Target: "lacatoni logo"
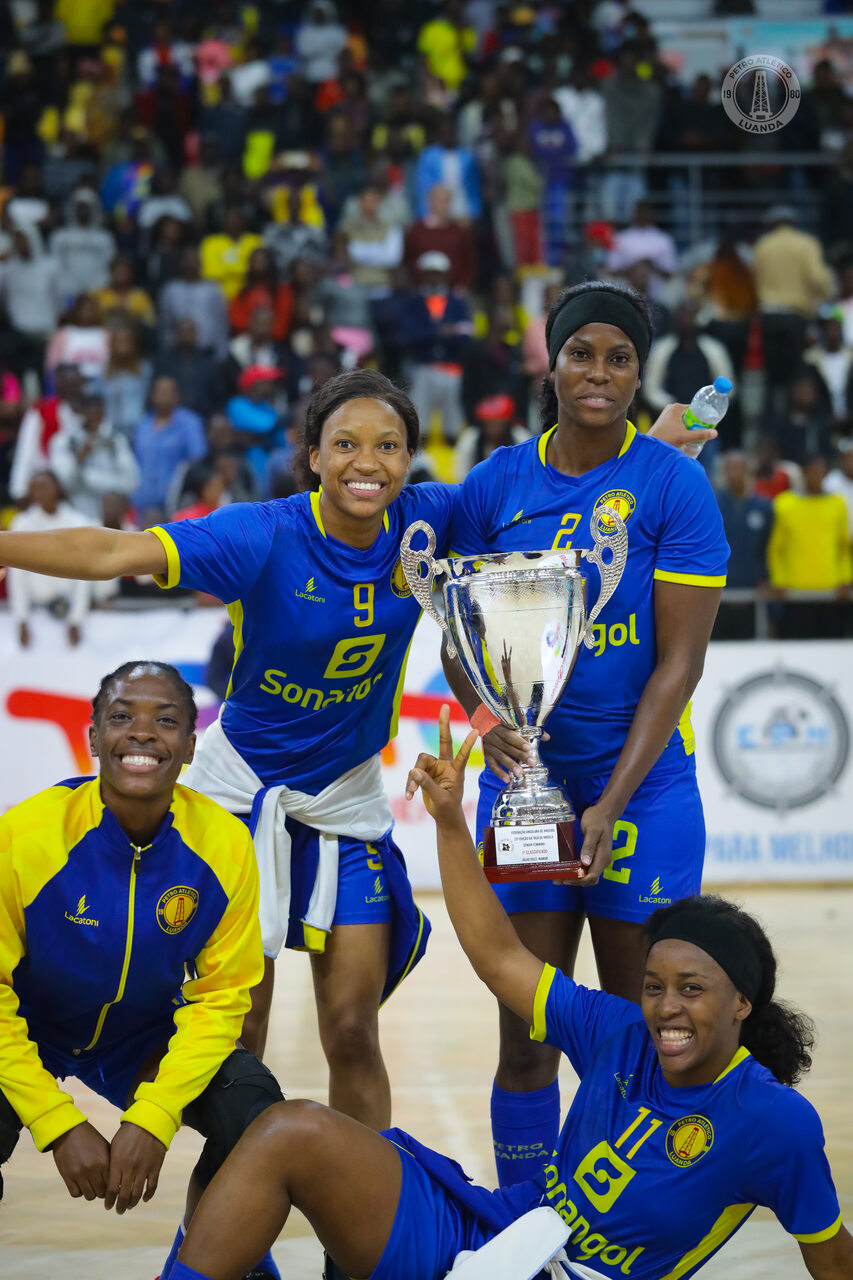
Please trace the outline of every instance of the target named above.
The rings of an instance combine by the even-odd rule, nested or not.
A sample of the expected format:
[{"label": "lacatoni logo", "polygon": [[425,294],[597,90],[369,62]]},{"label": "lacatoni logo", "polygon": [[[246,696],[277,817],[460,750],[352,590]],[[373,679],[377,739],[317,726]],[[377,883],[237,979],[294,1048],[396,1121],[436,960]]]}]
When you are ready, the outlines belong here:
[{"label": "lacatoni logo", "polygon": [[773,134],[792,120],[800,106],[801,92],[798,77],[789,64],[772,55],[756,54],[745,57],[731,67],[724,77],[721,93],[723,107],[730,120],[741,130],[755,134]]},{"label": "lacatoni logo", "polygon": [[813,803],[835,787],[848,763],[850,735],[845,710],[827,686],[805,674],[780,669],[758,674],[728,691],[715,716],[712,738],[715,761],[726,783],[742,798],[758,806],[776,810],[790,810]]},{"label": "lacatoni logo", "polygon": [[79,898],[76,909],[73,913],[65,912],[64,914],[66,919],[75,924],[95,927],[99,927],[99,920],[91,918],[90,913],[92,909],[86,898],[85,893]]},{"label": "lacatoni logo", "polygon": [[315,579],[312,575],[307,581],[304,590],[295,590],[296,597],[308,600],[317,603],[326,603],[325,597],[316,593],[315,589],[316,587]]}]

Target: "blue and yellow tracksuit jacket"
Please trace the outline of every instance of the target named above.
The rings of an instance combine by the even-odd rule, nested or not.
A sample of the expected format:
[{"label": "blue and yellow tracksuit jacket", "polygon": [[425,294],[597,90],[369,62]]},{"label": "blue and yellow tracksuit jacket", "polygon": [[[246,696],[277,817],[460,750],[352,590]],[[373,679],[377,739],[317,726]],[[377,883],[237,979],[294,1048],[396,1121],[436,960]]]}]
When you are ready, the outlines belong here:
[{"label": "blue and yellow tracksuit jacket", "polygon": [[262,979],[263,959],[258,916],[258,874],[252,842],[244,824],[207,798],[177,784],[170,810],[154,840],[144,848],[134,846],[101,800],[97,777],[60,782],[0,816],[0,1087],[41,1150],[85,1118],[42,1063],[38,1046],[67,1057],[105,1053],[150,1028],[153,1037],[163,1028],[170,1037],[154,1081],[141,1084],[123,1118],[149,1131],[168,1146],[180,1124],[182,1109],[203,1091],[239,1037],[253,987]]}]

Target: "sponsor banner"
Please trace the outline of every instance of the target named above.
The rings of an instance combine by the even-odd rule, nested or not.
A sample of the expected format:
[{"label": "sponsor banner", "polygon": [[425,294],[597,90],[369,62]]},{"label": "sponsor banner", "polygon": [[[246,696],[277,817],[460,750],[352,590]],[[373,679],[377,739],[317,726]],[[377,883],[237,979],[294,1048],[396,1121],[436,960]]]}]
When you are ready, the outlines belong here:
[{"label": "sponsor banner", "polygon": [[704,880],[711,883],[732,881],[853,880],[853,800],[850,753],[853,718],[853,672],[849,643],[819,642],[747,643],[711,645],[693,712],[699,780],[708,833]]},{"label": "sponsor banner", "polygon": [[[850,758],[853,717],[853,672],[849,644],[789,642],[711,645],[693,711],[700,784],[708,826],[707,882],[853,879],[853,793]],[[203,684],[203,671],[226,616],[220,609],[90,614],[81,646],[68,648],[65,627],[46,615],[35,618],[33,648],[20,650],[9,615],[0,617],[0,811],[60,779],[93,772],[88,747],[89,704],[104,673],[135,657],[173,662],[196,687],[201,731],[217,716],[218,700]],[[404,796],[407,773],[421,751],[437,752],[437,722],[440,705],[449,697],[439,661],[439,630],[427,619],[417,629],[412,646],[397,738],[383,751],[383,772],[395,822],[395,834],[418,887],[438,886],[434,830],[419,797],[408,803]],[[464,808],[473,830],[482,753],[476,748],[469,765]],[[453,738],[457,747],[469,728],[460,708],[451,700]],[[164,923],[175,927],[166,909]]]}]

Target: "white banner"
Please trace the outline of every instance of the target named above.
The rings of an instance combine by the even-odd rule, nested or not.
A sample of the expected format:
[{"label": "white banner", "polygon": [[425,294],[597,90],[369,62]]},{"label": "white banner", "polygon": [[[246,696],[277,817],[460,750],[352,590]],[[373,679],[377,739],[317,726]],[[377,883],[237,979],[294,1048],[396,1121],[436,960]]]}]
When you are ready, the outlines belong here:
[{"label": "white banner", "polygon": [[708,833],[705,878],[708,882],[744,881],[853,880],[853,792],[851,788],[850,737],[853,720],[853,645],[833,642],[748,642],[711,645],[694,706],[698,774]]},{"label": "white banner", "polygon": [[[699,776],[708,829],[707,882],[853,879],[853,799],[850,782],[850,727],[853,722],[853,668],[850,645],[829,643],[725,644],[711,646],[694,706]],[[65,628],[48,616],[35,617],[33,648],[20,650],[9,615],[0,618],[0,811],[63,778],[92,772],[87,739],[90,700],[104,674],[126,660],[143,657],[173,662],[197,688],[201,729],[216,716],[217,700],[203,685],[203,670],[226,615],[219,608],[90,614],[81,646],[68,648]],[[438,708],[449,697],[439,662],[439,630],[426,619],[417,630],[411,651],[397,739],[383,751],[385,782],[396,824],[395,834],[418,887],[438,886],[433,826],[419,799],[404,800],[405,777],[420,751],[436,751]],[[483,755],[474,751],[466,791],[466,813],[473,828],[477,796],[476,777]],[[463,737],[468,724],[451,699],[456,742]]]}]

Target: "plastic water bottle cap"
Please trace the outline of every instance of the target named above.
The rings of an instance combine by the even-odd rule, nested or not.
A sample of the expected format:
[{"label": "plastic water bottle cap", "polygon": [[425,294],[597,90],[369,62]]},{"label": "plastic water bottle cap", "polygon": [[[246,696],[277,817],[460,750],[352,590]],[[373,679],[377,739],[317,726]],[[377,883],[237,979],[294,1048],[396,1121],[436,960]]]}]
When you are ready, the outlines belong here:
[{"label": "plastic water bottle cap", "polygon": [[722,394],[728,394],[732,391],[733,385],[732,381],[724,377],[717,377],[714,381],[713,386],[715,391]]}]

